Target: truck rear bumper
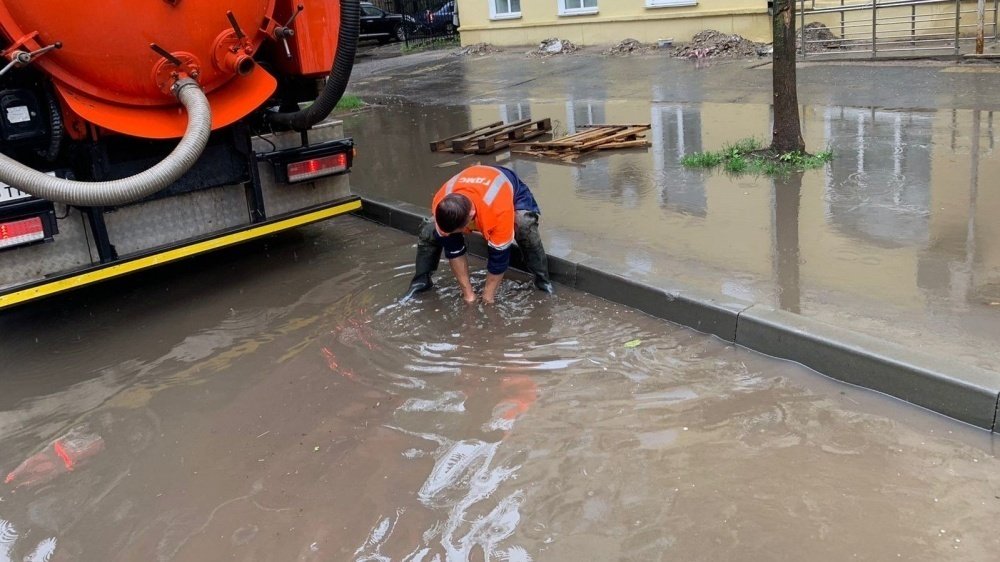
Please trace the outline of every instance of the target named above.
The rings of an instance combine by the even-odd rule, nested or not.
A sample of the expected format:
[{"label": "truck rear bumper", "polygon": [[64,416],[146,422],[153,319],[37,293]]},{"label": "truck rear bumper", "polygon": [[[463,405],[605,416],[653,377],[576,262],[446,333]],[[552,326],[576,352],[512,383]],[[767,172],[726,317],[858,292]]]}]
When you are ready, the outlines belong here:
[{"label": "truck rear bumper", "polygon": [[22,303],[171,262],[289,229],[320,221],[360,209],[361,201],[357,196],[349,196],[326,204],[309,208],[271,220],[233,228],[196,239],[190,239],[172,246],[161,247],[146,253],[140,253],[107,263],[83,267],[74,271],[22,285],[0,290],[0,310]]}]

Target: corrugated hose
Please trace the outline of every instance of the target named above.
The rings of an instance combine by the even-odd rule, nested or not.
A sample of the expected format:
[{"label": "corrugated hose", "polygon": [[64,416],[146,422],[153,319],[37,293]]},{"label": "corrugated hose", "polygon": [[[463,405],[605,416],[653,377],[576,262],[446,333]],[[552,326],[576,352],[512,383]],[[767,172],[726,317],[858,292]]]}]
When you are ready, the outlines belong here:
[{"label": "corrugated hose", "polygon": [[79,206],[113,206],[131,203],[149,196],[167,187],[189,170],[197,161],[207,144],[211,131],[211,109],[207,98],[196,81],[188,78],[178,80],[173,89],[174,94],[187,111],[188,121],[184,135],[173,151],[161,161],[149,169],[135,175],[117,180],[97,182],[83,182],[57,178],[30,168],[0,153],[0,180],[36,197],[56,202]]}]

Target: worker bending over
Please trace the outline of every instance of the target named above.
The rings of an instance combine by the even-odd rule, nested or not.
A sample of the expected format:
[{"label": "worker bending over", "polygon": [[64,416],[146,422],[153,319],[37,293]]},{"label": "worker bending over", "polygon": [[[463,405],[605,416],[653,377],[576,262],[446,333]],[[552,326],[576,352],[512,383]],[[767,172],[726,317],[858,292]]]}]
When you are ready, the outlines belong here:
[{"label": "worker bending over", "polygon": [[478,230],[488,243],[487,280],[482,294],[484,302],[493,304],[498,289],[509,264],[512,245],[516,244],[521,250],[525,264],[534,277],[534,284],[538,289],[550,293],[554,291],[548,272],[547,259],[538,230],[540,210],[530,190],[512,170],[499,166],[474,165],[464,170],[445,183],[434,197],[432,207],[433,218],[425,221],[420,230],[416,261],[416,271],[407,296],[433,288],[432,273],[437,269],[443,249],[460,287],[465,301],[469,303],[475,302],[476,297],[471,284],[463,232]]}]

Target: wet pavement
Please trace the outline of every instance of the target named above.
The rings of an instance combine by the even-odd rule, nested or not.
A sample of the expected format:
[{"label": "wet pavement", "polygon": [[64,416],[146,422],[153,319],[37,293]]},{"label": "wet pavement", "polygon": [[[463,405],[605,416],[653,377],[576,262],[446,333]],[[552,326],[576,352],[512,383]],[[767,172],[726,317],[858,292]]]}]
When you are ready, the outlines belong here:
[{"label": "wet pavement", "polygon": [[350,216],[8,311],[2,320],[4,371],[0,411],[0,561],[41,560],[658,560],[985,560],[1000,547],[994,524],[1000,505],[1000,471],[992,435],[868,391],[833,382],[798,366],[773,360],[569,289],[549,298],[516,275],[496,307],[466,306],[450,276],[440,275],[440,290],[402,305],[396,300],[412,273],[413,238]]},{"label": "wet pavement", "polygon": [[451,58],[452,48],[443,45],[439,48],[435,48],[414,52],[404,53],[405,44],[399,43],[390,43],[386,45],[380,45],[374,41],[366,41],[359,45],[351,78],[354,81],[362,80],[372,75],[398,71],[398,69],[410,67],[417,63],[424,63]]},{"label": "wet pavement", "polygon": [[[989,181],[1000,174],[995,127],[1000,70],[992,66],[969,66],[929,61],[887,64],[805,63],[799,73],[804,135],[810,150],[833,149],[836,158],[827,168],[779,180],[684,169],[678,162],[684,153],[716,149],[744,137],[769,138],[770,71],[758,61],[696,63],[653,56],[624,59],[582,55],[540,60],[510,54],[480,58],[445,58],[363,78],[353,86],[357,93],[387,104],[346,119],[362,151],[352,185],[360,194],[426,206],[432,193],[464,164],[498,162],[512,168],[531,185],[543,209],[543,237],[550,254],[620,272],[645,283],[677,282],[750,303],[762,303],[1000,373],[1000,222],[1000,194]],[[569,166],[507,155],[469,156],[429,153],[426,143],[491,121],[551,117],[559,134],[590,123],[652,123],[652,148],[597,157]]]}]

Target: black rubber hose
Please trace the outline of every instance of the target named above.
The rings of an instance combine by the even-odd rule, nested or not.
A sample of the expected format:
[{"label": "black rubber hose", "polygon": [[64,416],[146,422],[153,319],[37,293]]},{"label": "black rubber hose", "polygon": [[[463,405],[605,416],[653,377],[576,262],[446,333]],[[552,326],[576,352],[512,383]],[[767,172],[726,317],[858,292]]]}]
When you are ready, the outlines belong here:
[{"label": "black rubber hose", "polygon": [[40,155],[46,158],[47,162],[54,162],[58,156],[61,146],[64,134],[64,122],[61,113],[61,109],[56,97],[54,90],[50,82],[46,82],[44,89],[45,96],[48,107],[50,122],[50,139],[49,146],[44,150],[39,150]]},{"label": "black rubber hose", "polygon": [[304,131],[328,117],[342,97],[348,84],[354,63],[358,40],[360,20],[360,0],[340,0],[340,26],[337,49],[332,67],[324,89],[311,105],[298,111],[287,113],[269,113],[269,121],[275,125],[286,127],[299,131]]}]

